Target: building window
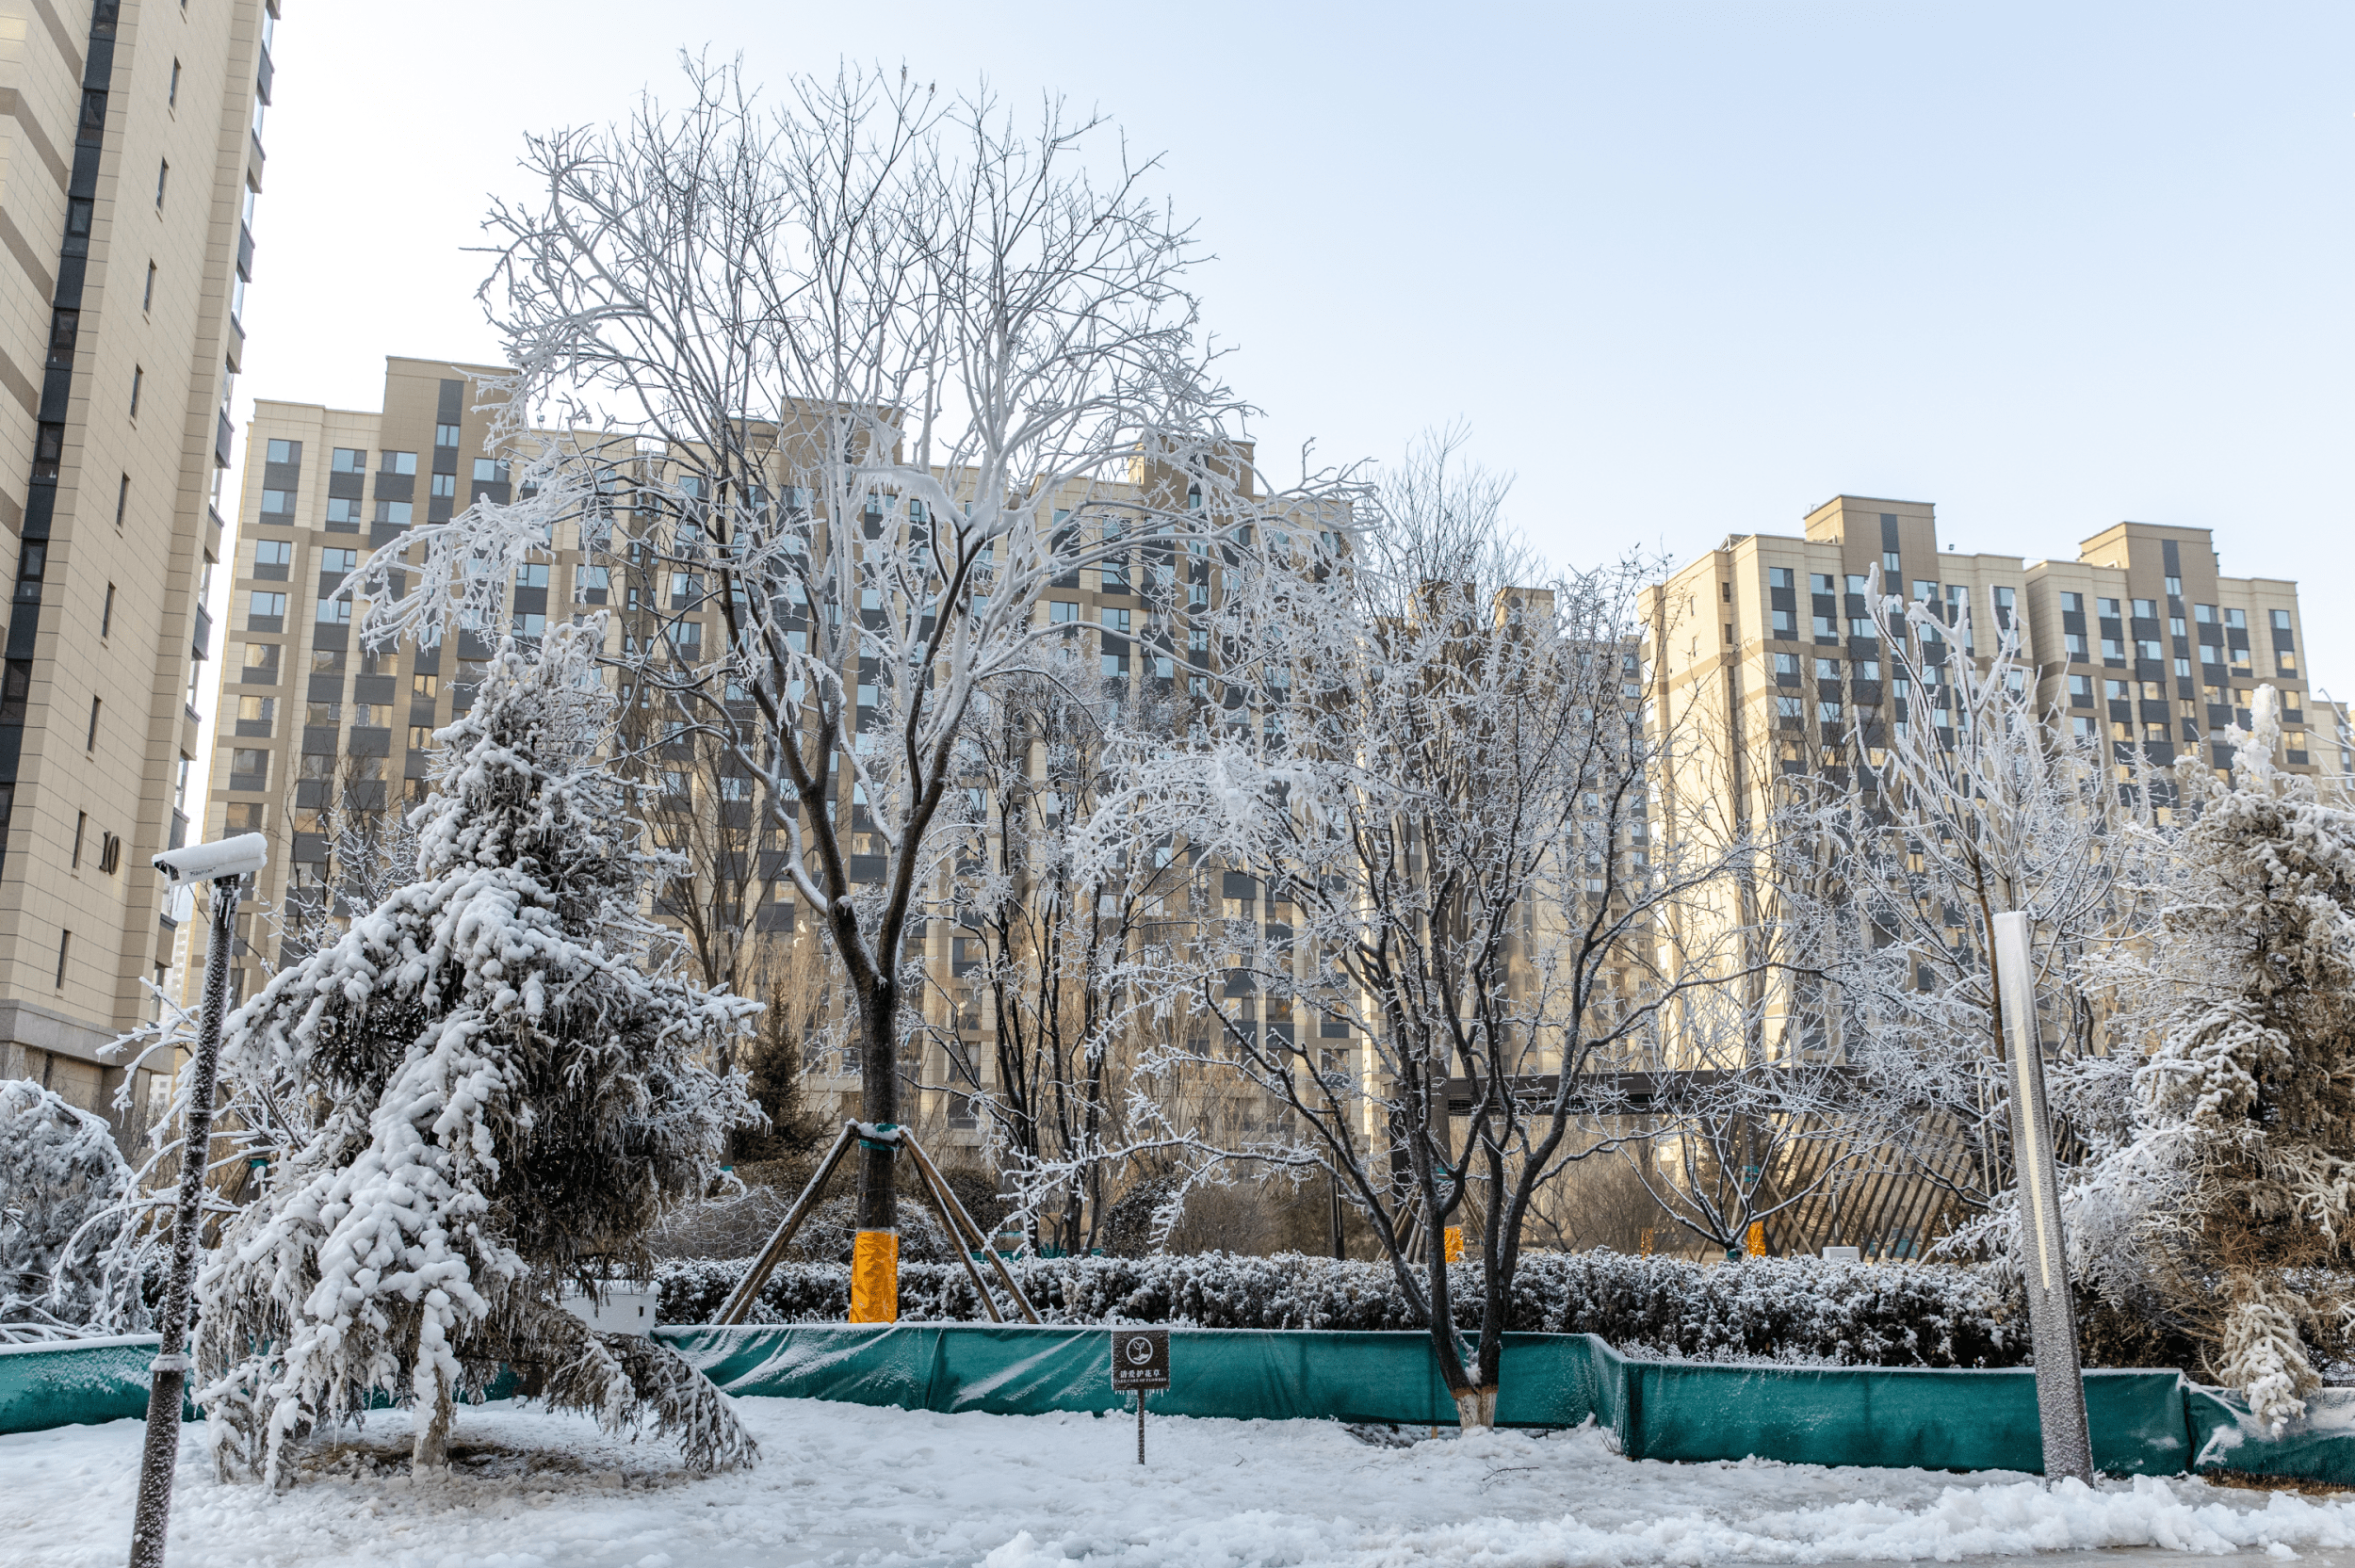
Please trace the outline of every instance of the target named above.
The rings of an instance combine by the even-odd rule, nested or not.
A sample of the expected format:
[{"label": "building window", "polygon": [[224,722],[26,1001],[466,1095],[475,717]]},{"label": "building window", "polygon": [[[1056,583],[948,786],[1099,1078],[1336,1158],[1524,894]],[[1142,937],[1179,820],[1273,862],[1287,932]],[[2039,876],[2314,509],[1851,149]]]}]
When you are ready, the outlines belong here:
[{"label": "building window", "polygon": [[326,508],[326,521],[329,525],[356,528],[360,522],[361,501],[356,497],[330,496]]},{"label": "building window", "polygon": [[55,981],[55,988],[60,991],[64,988],[72,938],[72,930],[61,930],[59,943]]},{"label": "building window", "polygon": [[1079,606],[1075,602],[1050,601],[1048,606],[1050,624],[1075,623],[1078,619]]},{"label": "building window", "polygon": [[447,498],[455,496],[455,474],[434,473],[430,479],[430,496]]},{"label": "building window", "polygon": [[77,811],[77,818],[71,848],[69,864],[70,869],[78,869],[85,841],[87,823],[87,813]]},{"label": "building window", "polygon": [[266,488],[262,493],[260,510],[267,516],[283,517],[291,513],[293,509],[293,492]]},{"label": "building window", "polygon": [[436,424],[435,444],[437,447],[453,448],[459,445],[459,426],[452,424]]},{"label": "building window", "polygon": [[163,207],[168,188],[170,167],[168,159],[159,160],[159,170],[155,197],[155,204],[158,211]]},{"label": "building window", "polygon": [[503,461],[478,457],[473,463],[473,479],[479,483],[507,483],[509,476],[509,464]]},{"label": "building window", "polygon": [[1795,586],[1792,569],[1773,566],[1768,573],[1770,588],[1790,589]]},{"label": "building window", "polygon": [[413,502],[380,500],[376,504],[375,522],[405,527],[409,525],[413,517]]},{"label": "building window", "polygon": [[2082,595],[2074,592],[2064,591],[2060,595],[2060,606],[2064,612],[2082,612],[2083,606]]},{"label": "building window", "polygon": [[135,364],[129,400],[129,415],[134,418],[138,417],[143,383],[143,368]]},{"label": "building window", "polygon": [[327,624],[349,625],[351,616],[351,603],[348,597],[337,596],[319,600],[317,606],[316,619],[318,623]]},{"label": "building window", "polygon": [[336,447],[331,451],[331,473],[358,474],[365,472],[366,450]]},{"label": "building window", "polygon": [[285,612],[286,593],[257,591],[249,594],[250,619],[256,620],[283,618]]},{"label": "building window", "polygon": [[94,696],[91,701],[86,741],[86,752],[94,752],[103,708],[103,700]]},{"label": "building window", "polygon": [[2291,630],[2291,618],[2288,610],[2277,608],[2269,612],[2271,628],[2277,632],[2287,632]]},{"label": "building window", "polygon": [[399,476],[414,476],[416,471],[416,453],[410,451],[384,450],[382,455],[381,472]]},{"label": "building window", "polygon": [[111,619],[116,598],[116,586],[109,582],[106,588],[102,609],[101,638],[105,639],[110,636]]}]

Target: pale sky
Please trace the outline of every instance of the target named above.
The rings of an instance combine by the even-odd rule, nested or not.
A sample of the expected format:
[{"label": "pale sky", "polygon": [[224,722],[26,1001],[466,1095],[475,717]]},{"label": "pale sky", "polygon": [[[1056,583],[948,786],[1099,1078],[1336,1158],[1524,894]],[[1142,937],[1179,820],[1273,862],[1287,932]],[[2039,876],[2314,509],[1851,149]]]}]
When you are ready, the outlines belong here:
[{"label": "pale sky", "polygon": [[2342,607],[2350,567],[2349,165],[2355,162],[2355,8],[2341,5],[1661,4],[1504,6],[904,4],[876,8],[707,0],[550,6],[408,0],[399,5],[293,4],[279,28],[239,424],[254,396],[375,407],[384,354],[495,358],[474,295],[486,192],[513,191],[523,132],[621,117],[643,87],[675,98],[679,48],[740,55],[755,77],[831,70],[844,54],[961,89],[984,77],[1010,98],[1053,89],[1120,122],[1134,147],[1166,154],[1160,186],[1216,255],[1197,280],[1237,388],[1264,409],[1261,454],[1275,467],[1308,438],[1324,460],[1393,457],[1420,429],[1464,419],[1477,458],[1518,476],[1513,517],[1557,561],[1585,565],[1639,545],[1687,558],[1731,532],[1795,532],[1804,512],[1838,492],[1937,502],[1942,538],[1967,549],[2069,558],[2079,540],[2123,519],[2215,528],[2227,573],[2299,578],[2315,682],[2355,696],[2355,615]]}]

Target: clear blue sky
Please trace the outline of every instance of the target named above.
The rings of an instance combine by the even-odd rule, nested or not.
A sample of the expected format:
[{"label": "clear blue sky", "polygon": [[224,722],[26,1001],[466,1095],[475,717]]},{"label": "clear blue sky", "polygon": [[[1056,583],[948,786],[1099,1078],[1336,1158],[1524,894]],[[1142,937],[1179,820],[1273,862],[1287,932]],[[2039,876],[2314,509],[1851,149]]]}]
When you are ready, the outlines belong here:
[{"label": "clear blue sky", "polygon": [[2336,6],[1624,4],[1607,7],[931,4],[855,8],[765,3],[327,5],[309,0],[283,21],[241,395],[373,407],[385,352],[485,359],[495,352],[472,297],[484,192],[513,189],[522,131],[616,117],[645,84],[670,92],[679,46],[741,54],[755,75],[830,69],[844,53],[963,88],[984,73],[1010,96],[1053,88],[1118,120],[1135,146],[1165,153],[1164,189],[1218,256],[1200,281],[1238,386],[1265,409],[1265,456],[1314,438],[1325,459],[1393,455],[1419,429],[1463,417],[1483,461],[1518,474],[1516,520],[1557,559],[1583,563],[1640,544],[1686,558],[1730,532],[1788,529],[1837,492],[1936,501],[1943,535],[1965,548],[2052,557],[2121,518],[2216,528],[2228,573],[2299,578],[2317,681],[2355,697],[2355,616],[2341,608],[2350,584],[2350,163],[2355,161],[2355,7]]}]

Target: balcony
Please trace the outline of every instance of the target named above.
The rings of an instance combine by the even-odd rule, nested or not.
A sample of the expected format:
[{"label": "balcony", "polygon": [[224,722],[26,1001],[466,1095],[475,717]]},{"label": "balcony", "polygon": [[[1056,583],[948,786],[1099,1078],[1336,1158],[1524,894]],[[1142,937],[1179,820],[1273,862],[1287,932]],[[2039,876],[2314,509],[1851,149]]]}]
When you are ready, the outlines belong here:
[{"label": "balcony", "polygon": [[209,644],[212,629],[211,618],[207,609],[201,604],[194,607],[191,655],[193,658],[201,661],[209,658]]},{"label": "balcony", "polygon": [[228,415],[224,411],[217,413],[216,442],[214,451],[218,466],[225,468],[231,466],[231,455],[234,443],[234,428]]}]

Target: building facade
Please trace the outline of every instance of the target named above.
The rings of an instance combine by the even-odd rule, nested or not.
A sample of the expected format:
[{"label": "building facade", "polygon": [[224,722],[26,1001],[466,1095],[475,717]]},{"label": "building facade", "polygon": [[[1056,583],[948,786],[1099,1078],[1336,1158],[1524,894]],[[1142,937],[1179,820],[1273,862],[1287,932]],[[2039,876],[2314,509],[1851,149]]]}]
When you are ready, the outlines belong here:
[{"label": "building facade", "polygon": [[[306,890],[323,889],[333,836],[342,816],[383,813],[420,794],[430,771],[432,732],[466,709],[487,649],[457,645],[367,652],[353,632],[366,603],[337,590],[369,550],[395,543],[414,523],[445,521],[478,496],[509,499],[508,465],[492,451],[484,380],[505,374],[496,368],[388,357],[380,409],[361,412],[257,399],[248,435],[223,652],[215,751],[205,761],[205,837],[258,832],[271,838],[271,858],[242,912],[231,994],[248,995],[284,938],[276,915]],[[544,618],[550,590],[568,599],[577,590],[577,552],[561,552],[538,583],[514,591],[517,615]],[[195,930],[186,986],[192,994],[203,968],[203,932]]]},{"label": "building facade", "polygon": [[[433,767],[434,732],[466,709],[492,649],[487,639],[457,630],[436,648],[364,649],[355,633],[367,606],[338,589],[365,555],[481,498],[511,499],[511,452],[494,446],[493,403],[503,369],[390,356],[380,409],[353,412],[273,400],[256,401],[238,504],[216,747],[204,765],[206,836],[258,831],[271,839],[270,860],[243,912],[231,970],[233,995],[250,995],[300,943],[301,909],[333,906],[351,832],[383,832],[400,805],[422,796]],[[620,741],[653,785],[642,799],[651,839],[688,865],[658,909],[680,928],[705,980],[767,998],[780,984],[802,994],[834,985],[816,930],[799,920],[784,847],[753,786],[707,740],[673,740],[668,706],[623,690]],[[1179,726],[1224,712],[1210,633],[1189,621],[1218,604],[1221,569],[1213,552],[1139,536],[1134,555],[1059,577],[1034,608],[1041,627],[1067,626],[1067,650],[1107,700],[1167,701]],[[552,620],[610,610],[609,646],[717,647],[726,636],[699,575],[668,570],[628,542],[647,518],[632,489],[665,459],[584,432],[557,438],[597,452],[609,544],[584,549],[580,521],[561,522],[507,596],[512,633],[532,639]],[[907,1059],[923,1121],[952,1141],[983,1136],[973,1091],[985,1088],[999,1012],[980,991],[980,928],[933,918],[917,940],[935,978]],[[1072,790],[1039,744],[1016,765],[1028,784],[974,792],[967,841],[944,877],[1006,854],[1009,835],[1052,834]],[[858,1066],[842,1030],[847,996],[804,1006],[805,1091],[820,1111],[855,1107]],[[1171,873],[1199,892],[1200,914],[1287,932],[1288,912],[1245,878]],[[1058,525],[1105,527],[1126,503],[1184,484],[1176,475],[1141,469],[1128,485],[1093,485],[1056,509]],[[852,795],[846,849],[853,881],[880,879],[885,860],[845,760],[829,778],[828,804]],[[853,740],[875,722],[875,673],[861,663]],[[870,530],[918,504],[879,498],[857,522]],[[203,967],[203,929],[194,929],[183,986],[192,994]],[[1337,1071],[1351,1044],[1338,1038],[1318,1046]],[[775,492],[788,505],[803,504],[782,478]]]},{"label": "building facade", "polygon": [[216,503],[231,451],[230,395],[244,351],[239,315],[253,258],[252,221],[262,180],[276,0],[103,0],[81,5],[0,0],[0,69],[12,108],[0,136],[0,519],[14,567],[0,706],[0,1075],[35,1077],[82,1107],[105,1109],[124,1071],[107,1047],[153,1012],[152,987],[167,981],[179,934],[149,857],[184,840],[203,798],[196,697],[212,639],[203,602],[224,531]]}]

